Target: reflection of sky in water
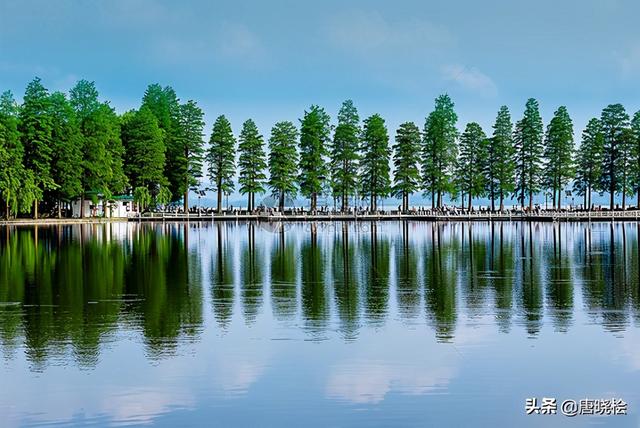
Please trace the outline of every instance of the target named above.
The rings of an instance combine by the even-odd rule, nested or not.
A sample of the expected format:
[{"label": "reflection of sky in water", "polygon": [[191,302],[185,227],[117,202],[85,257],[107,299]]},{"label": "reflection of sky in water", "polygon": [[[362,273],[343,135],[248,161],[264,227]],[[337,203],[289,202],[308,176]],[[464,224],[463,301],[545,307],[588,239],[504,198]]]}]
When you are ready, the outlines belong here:
[{"label": "reflection of sky in water", "polygon": [[[168,426],[343,425],[554,426],[596,424],[638,426],[640,368],[638,234],[635,223],[624,226],[567,224],[501,225],[443,225],[379,223],[373,232],[370,225],[311,229],[309,225],[295,224],[283,236],[255,227],[253,233],[244,225],[190,226],[186,243],[182,226],[167,226],[164,235],[124,224],[84,228],[83,270],[113,267],[97,276],[83,273],[81,299],[65,290],[74,284],[52,284],[52,297],[43,296],[43,272],[58,271],[52,278],[73,278],[73,258],[62,251],[80,240],[78,229],[66,229],[69,240],[58,246],[56,233],[39,232],[38,247],[57,257],[37,256],[44,267],[34,269],[16,248],[0,242],[0,264],[11,252],[11,262],[23,264],[0,275],[0,300],[26,304],[0,307],[2,355],[0,405],[7,427],[57,422],[75,425],[155,424]],[[630,415],[611,419],[523,416],[524,398],[544,396],[579,399],[621,397],[629,403]],[[88,289],[110,274],[126,278],[120,286],[111,279],[106,292]],[[21,246],[31,246],[32,230],[16,235]],[[86,248],[91,241],[102,243],[96,251]],[[51,302],[52,311],[31,303]],[[103,265],[98,259],[105,251],[110,254]]]}]

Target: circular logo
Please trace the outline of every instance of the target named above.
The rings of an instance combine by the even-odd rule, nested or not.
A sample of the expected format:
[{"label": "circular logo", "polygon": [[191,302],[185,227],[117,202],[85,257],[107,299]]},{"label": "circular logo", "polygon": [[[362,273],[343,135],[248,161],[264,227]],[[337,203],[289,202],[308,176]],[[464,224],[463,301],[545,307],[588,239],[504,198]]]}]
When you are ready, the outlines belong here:
[{"label": "circular logo", "polygon": [[258,226],[264,230],[274,233],[281,233],[291,228],[289,216],[295,215],[295,210],[299,208],[295,206],[295,202],[291,197],[287,196],[284,197],[284,209],[280,210],[280,198],[276,195],[267,195],[258,202],[256,208],[258,215]]}]

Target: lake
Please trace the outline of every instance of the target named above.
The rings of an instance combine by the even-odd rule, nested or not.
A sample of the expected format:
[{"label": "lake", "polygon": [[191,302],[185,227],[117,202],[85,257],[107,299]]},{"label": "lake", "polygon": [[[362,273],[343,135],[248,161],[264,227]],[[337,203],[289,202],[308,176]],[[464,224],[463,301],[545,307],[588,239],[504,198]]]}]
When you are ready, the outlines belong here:
[{"label": "lake", "polygon": [[[640,223],[473,223],[387,222],[270,224],[221,222],[181,224],[120,223],[0,228],[0,411],[4,426],[112,426],[135,425],[182,426],[368,426],[638,426],[640,422]],[[565,399],[623,399],[628,405],[628,415],[567,417],[559,409]],[[557,414],[525,414],[526,399],[557,398]]]}]

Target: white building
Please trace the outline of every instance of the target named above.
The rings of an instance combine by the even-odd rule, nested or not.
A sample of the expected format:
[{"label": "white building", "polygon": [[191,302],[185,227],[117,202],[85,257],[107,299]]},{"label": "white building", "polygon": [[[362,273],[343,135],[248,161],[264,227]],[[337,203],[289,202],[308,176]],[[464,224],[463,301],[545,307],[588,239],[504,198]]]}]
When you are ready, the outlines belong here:
[{"label": "white building", "polygon": [[[84,204],[83,217],[86,218],[98,217],[113,218],[126,218],[132,216],[137,215],[137,210],[135,205],[133,202],[133,197],[128,195],[118,195],[105,202],[101,198],[96,204],[90,199],[85,199]],[[81,200],[79,199],[72,202],[72,214],[73,218],[81,218]]]}]

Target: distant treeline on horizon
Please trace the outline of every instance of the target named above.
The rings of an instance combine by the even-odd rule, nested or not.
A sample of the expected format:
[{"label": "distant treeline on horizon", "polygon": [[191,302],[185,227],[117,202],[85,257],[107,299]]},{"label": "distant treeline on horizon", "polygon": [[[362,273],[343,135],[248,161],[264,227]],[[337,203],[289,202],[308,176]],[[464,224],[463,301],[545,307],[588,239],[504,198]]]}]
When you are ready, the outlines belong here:
[{"label": "distant treeline on horizon", "polygon": [[[361,120],[351,99],[342,103],[335,125],[322,107],[311,105],[297,125],[290,121],[277,122],[266,139],[251,119],[245,120],[236,139],[229,121],[223,114],[216,119],[207,144],[204,139],[204,113],[193,99],[183,103],[171,87],[152,84],[145,91],[140,108],[118,115],[108,102],[101,101],[94,83],[82,79],[67,93],[47,91],[38,77],[28,84],[21,105],[8,90],[0,97],[0,209],[6,218],[20,214],[59,213],[72,201],[80,199],[107,200],[118,194],[130,194],[142,208],[181,202],[187,211],[190,191],[216,193],[218,210],[222,208],[222,197],[237,190],[247,197],[247,208],[256,209],[255,194],[272,194],[282,209],[286,198],[307,197],[312,211],[318,207],[318,196],[331,197],[345,212],[352,200],[367,200],[371,210],[378,210],[379,199],[391,196],[402,200],[402,210],[409,210],[409,196],[421,191],[435,208],[442,207],[445,194],[469,208],[475,198],[488,198],[492,210],[504,208],[504,201],[514,196],[521,206],[532,208],[535,195],[548,194],[554,207],[562,207],[562,193],[570,189],[583,199],[583,206],[590,209],[592,192],[609,194],[610,208],[614,208],[614,196],[622,194],[622,209],[627,207],[627,196],[637,195],[640,207],[640,110],[631,117],[620,103],[605,106],[598,118],[591,118],[582,133],[579,148],[575,149],[573,123],[565,105],[558,107],[545,130],[536,99],[527,99],[522,118],[514,123],[506,105],[500,108],[491,132],[485,132],[477,122],[469,122],[460,133],[453,101],[445,94],[437,97],[433,111],[426,117],[422,130],[413,122],[404,122],[397,128],[392,146],[385,121],[378,113]],[[210,179],[211,187],[201,187],[203,173]]]}]

